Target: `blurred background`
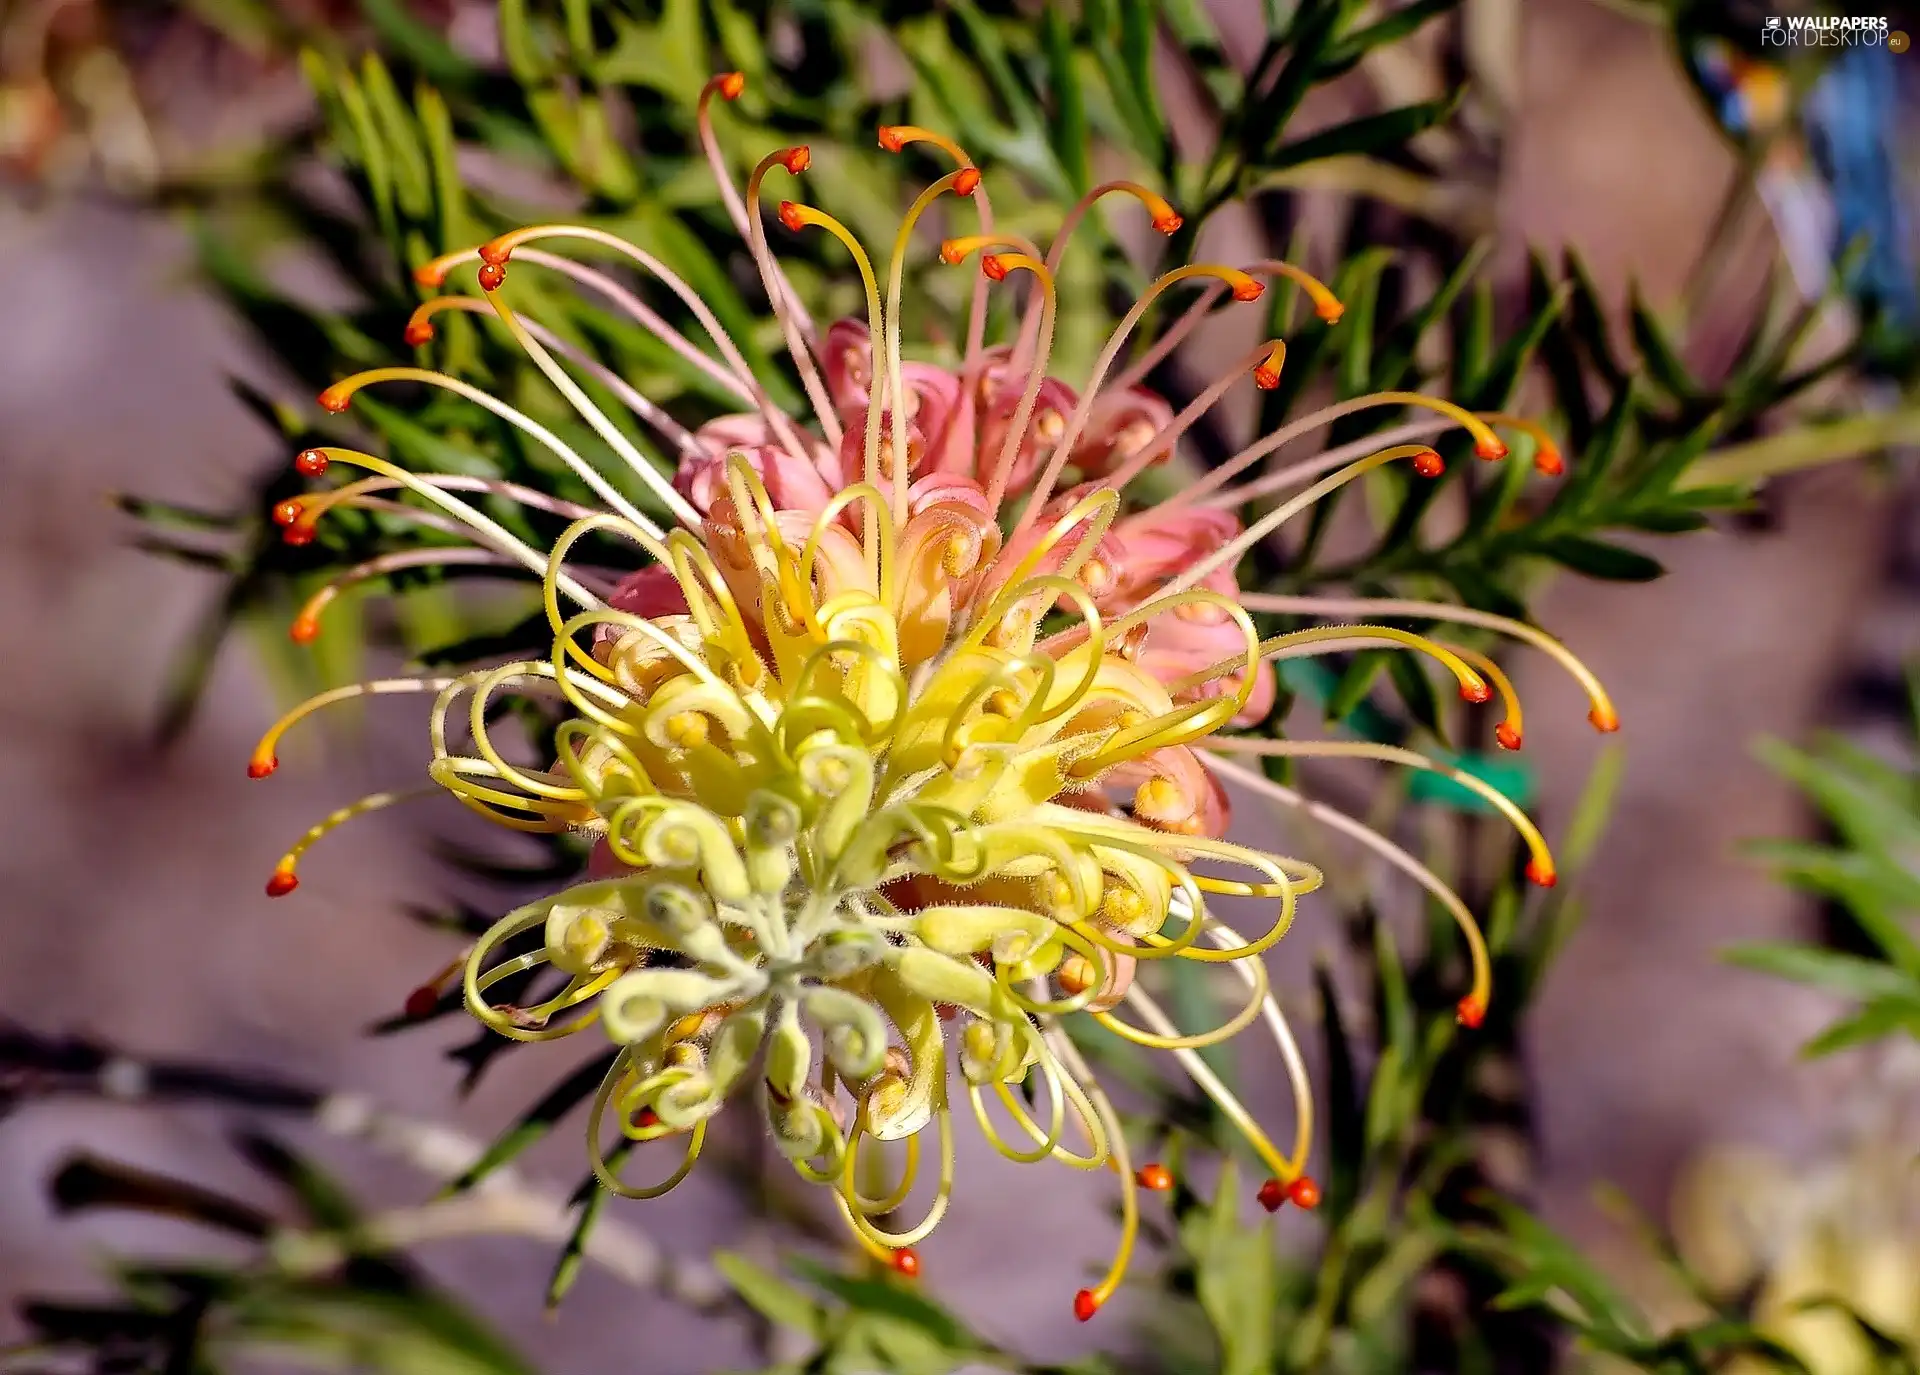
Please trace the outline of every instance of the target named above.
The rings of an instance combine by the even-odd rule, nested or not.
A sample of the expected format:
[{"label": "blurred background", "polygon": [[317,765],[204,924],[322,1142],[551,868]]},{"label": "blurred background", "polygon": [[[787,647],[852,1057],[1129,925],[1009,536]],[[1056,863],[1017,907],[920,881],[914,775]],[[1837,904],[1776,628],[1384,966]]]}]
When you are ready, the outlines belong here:
[{"label": "blurred background", "polygon": [[[168,186],[170,166],[244,178],[248,149],[312,117],[302,69],[265,37],[249,44],[162,4],[110,16],[81,1],[4,0],[5,186],[0,202],[0,660],[12,664],[0,718],[0,1015],[40,1036],[86,1036],[148,1057],[220,1062],[356,1094],[487,1138],[559,1071],[518,1055],[464,1099],[444,1050],[466,1034],[451,1023],[380,1040],[362,1034],[450,957],[450,939],[404,916],[448,882],[413,822],[350,828],[308,870],[298,906],[266,900],[259,878],[310,820],[380,782],[382,760],[414,746],[409,708],[374,704],[348,736],[308,735],[270,788],[250,784],[241,765],[288,688],[246,634],[223,643],[189,725],[165,748],[153,742],[181,656],[224,591],[220,575],[152,556],[108,494],[125,491],[216,510],[245,506],[284,452],[228,386],[235,375],[272,388],[279,376],[199,269],[197,216]],[[1889,752],[1906,738],[1898,667],[1920,646],[1920,568],[1906,467],[1879,461],[1826,463],[1776,477],[1749,510],[1657,547],[1666,576],[1646,586],[1560,574],[1542,587],[1531,611],[1607,681],[1626,724],[1615,814],[1580,883],[1586,916],[1527,1013],[1520,1047],[1534,1112],[1529,1191],[1536,1212],[1631,1287],[1646,1260],[1593,1200],[1596,1184],[1618,1185],[1646,1214],[1663,1218],[1684,1171],[1705,1152],[1750,1145],[1792,1162],[1823,1160],[1861,1099],[1886,1096],[1884,1052],[1805,1062],[1798,1048],[1836,1014],[1834,994],[1726,962],[1729,944],[1816,939],[1820,909],[1743,849],[1750,841],[1819,834],[1804,794],[1756,755],[1755,741],[1839,726]],[[1656,21],[1590,0],[1471,7],[1480,99],[1499,111],[1498,157],[1464,171],[1457,201],[1494,239],[1496,272],[1524,272],[1526,249],[1578,248],[1608,309],[1623,310],[1631,283],[1658,310],[1682,301],[1712,240],[1725,286],[1690,317],[1686,349],[1705,368],[1732,346],[1778,252],[1774,223],[1758,214],[1723,233],[1730,190],[1754,173]],[[0,1123],[0,1297],[101,1293],[107,1254],[206,1253],[197,1231],[143,1216],[62,1217],[48,1180],[80,1148],[250,1197],[263,1187],[228,1150],[223,1115],[30,1095]],[[427,1267],[550,1372],[626,1369],[662,1374],[749,1366],[744,1329],[589,1268],[556,1324],[540,1321],[551,1244],[486,1236],[425,1246]],[[1076,1356],[1087,1336],[1037,1271],[1077,1272],[1084,1226],[1107,1227],[1099,1182],[1009,1167],[976,1150],[962,1159],[981,1181],[925,1251],[934,1291],[987,1338],[1038,1360]],[[1544,660],[1519,661],[1541,821],[1558,835],[1600,752],[1577,691]],[[699,1176],[663,1203],[614,1205],[614,1216],[696,1267],[716,1245],[774,1251],[726,1178]],[[424,1197],[421,1175],[378,1150],[321,1140],[312,1149],[371,1207]],[[462,0],[414,16],[481,60],[498,51],[492,6]],[[1459,32],[1417,38],[1373,79],[1419,84],[1462,59]],[[1266,31],[1259,5],[1213,0],[1228,60],[1252,63]],[[345,291],[336,276],[297,248],[272,257],[275,282],[323,303]],[[522,1160],[526,1175],[566,1189],[578,1172],[577,1139],[566,1131]],[[1307,914],[1290,971],[1300,997],[1320,934]],[[37,42],[61,77],[56,100],[31,82]],[[0,1344],[26,1335],[20,1320],[0,1315]],[[355,24],[344,10],[299,22]]]}]

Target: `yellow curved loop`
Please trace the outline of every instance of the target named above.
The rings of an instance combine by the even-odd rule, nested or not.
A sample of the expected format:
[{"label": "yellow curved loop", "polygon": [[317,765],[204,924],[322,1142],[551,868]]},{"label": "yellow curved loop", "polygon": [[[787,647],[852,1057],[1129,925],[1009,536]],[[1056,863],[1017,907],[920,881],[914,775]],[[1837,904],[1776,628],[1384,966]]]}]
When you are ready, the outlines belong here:
[{"label": "yellow curved loop", "polygon": [[[1415,633],[1391,627],[1372,625],[1337,625],[1294,631],[1257,642],[1257,656],[1262,663],[1297,657],[1296,650],[1319,654],[1345,652],[1372,642],[1404,646],[1436,660],[1457,680],[1463,699],[1476,702],[1485,701],[1491,690],[1487,681],[1466,658],[1468,653]],[[1243,672],[1242,661],[1237,658],[1225,660],[1176,681],[1168,686],[1175,694],[1192,690],[1231,672]]]},{"label": "yellow curved loop", "polygon": [[[870,1217],[885,1216],[902,1206],[910,1195],[917,1178],[920,1150],[920,1139],[917,1133],[904,1138],[904,1158],[900,1180],[894,1188],[873,1199],[855,1191],[853,1202],[862,1215]],[[846,1147],[847,1161],[853,1175],[857,1176],[860,1169],[859,1156],[860,1142],[873,1139],[865,1133],[856,1133]],[[876,1149],[886,1144],[875,1140]]]},{"label": "yellow curved loop", "polygon": [[[942,759],[956,762],[965,750],[1019,741],[1043,720],[1039,706],[1051,692],[1056,669],[1054,660],[1033,653],[1013,657],[981,673],[948,715],[940,744]],[[997,693],[1010,692],[1020,699],[1018,715],[1006,716],[989,710]],[[987,740],[976,739],[992,723],[998,726]],[[1039,681],[1030,691],[1026,676],[1030,671]]]},{"label": "yellow curved loop", "polygon": [[541,571],[543,600],[549,623],[557,639],[566,643],[569,655],[582,668],[609,683],[614,681],[611,673],[592,656],[573,645],[564,627],[569,623],[558,607],[557,592],[568,553],[582,537],[597,530],[605,530],[623,534],[638,544],[661,566],[677,572],[665,545],[649,533],[612,514],[597,513],[571,523],[555,542]]},{"label": "yellow curved loop", "polygon": [[851,505],[861,503],[868,518],[878,526],[876,537],[882,552],[879,583],[884,601],[891,605],[894,601],[898,574],[891,556],[897,545],[894,516],[883,492],[872,482],[858,482],[834,494],[816,518],[799,560],[799,580],[807,589],[815,586],[815,566],[822,537]]},{"label": "yellow curved loop", "polygon": [[1069,579],[1079,572],[1117,516],[1120,499],[1117,493],[1107,490],[1084,497],[1059,518],[1002,580],[1001,589],[975,617],[955,648],[956,654],[979,648],[985,637],[1018,601],[1017,591],[1034,573],[1044,559],[1079,527],[1087,527],[1073,551],[1063,558],[1058,574]]},{"label": "yellow curved loop", "polygon": [[868,1214],[862,1210],[853,1175],[859,1137],[865,1133],[865,1121],[857,1119],[849,1134],[853,1144],[848,1148],[846,1163],[837,1182],[836,1194],[843,1204],[843,1210],[856,1235],[875,1246],[890,1252],[914,1245],[932,1232],[947,1211],[953,1190],[955,1162],[951,1109],[946,1103],[944,1090],[936,1090],[935,1116],[941,1156],[936,1195],[925,1217],[916,1225],[902,1232],[888,1232],[874,1226]]},{"label": "yellow curved loop", "polygon": [[[1039,971],[1031,968],[1012,969],[996,967],[996,977],[1009,999],[1023,1012],[1036,1016],[1057,1017],[1081,1011],[1096,1000],[1107,972],[1101,959],[1101,949],[1083,932],[1084,922],[1061,927],[1054,933],[1049,952],[1057,962],[1062,948],[1074,951],[1101,968],[1102,978],[1080,992],[1061,999],[1052,1000],[1027,996],[1015,985]],[[1031,964],[1037,957],[1030,954],[1025,964]]]},{"label": "yellow curved loop", "polygon": [[[428,767],[429,777],[465,804],[509,826],[520,825],[561,829],[590,822],[591,815],[586,806],[510,793],[473,782],[474,778],[497,779],[498,775],[488,761],[457,756],[435,759]],[[530,813],[542,819],[537,824],[511,814],[515,811]]]},{"label": "yellow curved loop", "polygon": [[661,1197],[679,1185],[692,1172],[704,1144],[706,1120],[696,1123],[689,1133],[683,1160],[677,1169],[660,1184],[642,1187],[629,1186],[617,1174],[600,1146],[602,1121],[612,1089],[624,1067],[624,1054],[603,1079],[591,1106],[587,1131],[590,1167],[600,1184],[618,1197],[639,1200]]},{"label": "yellow curved loop", "polygon": [[675,577],[704,638],[721,650],[727,664],[737,670],[752,672],[756,681],[762,668],[749,630],[738,603],[708,551],[685,530],[676,530],[670,535],[666,545],[672,557]]},{"label": "yellow curved loop", "polygon": [[[1183,877],[1196,890],[1223,895],[1278,900],[1282,907],[1273,927],[1242,950],[1230,955],[1191,946],[1194,935],[1202,923],[1199,904],[1178,953],[1188,960],[1217,963],[1262,953],[1277,943],[1291,926],[1298,897],[1320,888],[1324,878],[1315,867],[1296,861],[1286,861],[1228,842],[1193,836],[1166,836],[1148,832],[1149,838],[1129,843],[1121,839],[1100,837],[1100,845],[1148,854],[1163,848],[1226,861],[1266,873],[1272,881],[1264,883],[1220,879],[1183,870]],[[1157,935],[1149,935],[1141,948],[1116,947],[1141,959],[1170,954],[1173,943]],[[1288,863],[1300,871],[1297,876],[1288,872]]]},{"label": "yellow curved loop", "polygon": [[582,1029],[598,1017],[597,1007],[561,1027],[528,1027],[515,1013],[525,1015],[522,1009],[496,1007],[485,999],[485,990],[505,978],[549,963],[547,953],[544,949],[511,958],[497,966],[487,967],[488,960],[503,943],[546,921],[548,911],[560,900],[556,898],[528,905],[502,918],[475,943],[464,964],[462,983],[467,1010],[482,1023],[509,1039],[531,1043],[556,1040]]},{"label": "yellow curved loop", "polygon": [[1087,698],[1097,683],[1109,643],[1119,637],[1104,623],[1092,598],[1081,584],[1065,574],[1030,576],[1012,589],[1014,604],[1052,592],[1074,604],[1082,637],[1077,647],[1086,664],[1079,680],[1054,697],[1050,690],[1056,683],[1056,670],[1066,664],[1049,656],[1021,656],[1025,658],[1039,658],[1049,664],[1045,685],[1030,698],[1031,720],[1023,713],[1013,729],[1015,738],[1066,715]]},{"label": "yellow curved loop", "polygon": [[[1028,1151],[1007,1144],[991,1120],[979,1085],[969,1085],[969,1097],[981,1132],[995,1152],[1016,1163],[1033,1163],[1050,1158],[1077,1170],[1097,1170],[1105,1167],[1111,1157],[1103,1126],[1085,1094],[1044,1047],[1037,1065],[1046,1081],[1050,1116],[1050,1128],[1043,1133],[1008,1084],[996,1081],[992,1088],[1009,1114],[1036,1145]],[[1089,1144],[1087,1154],[1077,1156],[1063,1147],[1067,1105],[1072,1105],[1080,1131]]]},{"label": "yellow curved loop", "polygon": [[569,802],[586,802],[587,798],[582,788],[549,783],[509,764],[493,746],[485,717],[494,691],[514,677],[540,677],[547,669],[546,664],[512,663],[495,670],[482,679],[471,695],[469,710],[470,736],[483,757],[497,770],[499,776],[536,797]]},{"label": "yellow curved loop", "polygon": [[[1084,1088],[1079,1084],[1070,1070],[1060,1064],[1049,1043],[1043,1039],[1041,1066],[1050,1066],[1077,1120],[1078,1129],[1087,1143],[1086,1153],[1076,1155],[1057,1142],[1049,1157],[1070,1168],[1085,1171],[1095,1171],[1108,1167],[1113,1157],[1113,1150],[1105,1125]],[[1004,1083],[997,1083],[995,1090],[1003,1105],[1036,1142],[1045,1140],[1019,1100]]]},{"label": "yellow curved loop", "polygon": [[1137,1045],[1156,1050],[1198,1049],[1223,1043],[1235,1036],[1258,1019],[1269,990],[1268,975],[1264,962],[1250,947],[1227,952],[1230,961],[1246,960],[1245,969],[1254,976],[1247,1004],[1219,1026],[1207,1032],[1167,1035],[1138,1029],[1122,1021],[1111,1013],[1094,1013],[1095,1020],[1109,1031]]},{"label": "yellow curved loop", "polygon": [[852,1158],[854,1140],[849,1136],[842,1136],[825,1111],[816,1104],[808,1103],[803,1106],[812,1110],[813,1121],[820,1130],[822,1144],[816,1155],[825,1162],[816,1167],[812,1157],[804,1159],[789,1158],[789,1164],[802,1179],[811,1184],[837,1188],[843,1172],[844,1164]]}]

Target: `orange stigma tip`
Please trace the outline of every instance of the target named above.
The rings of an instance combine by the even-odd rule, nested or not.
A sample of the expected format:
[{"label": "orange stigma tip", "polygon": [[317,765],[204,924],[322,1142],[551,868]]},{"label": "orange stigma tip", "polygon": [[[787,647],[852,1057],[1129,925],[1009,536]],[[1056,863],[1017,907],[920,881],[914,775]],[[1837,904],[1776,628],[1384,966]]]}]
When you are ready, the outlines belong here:
[{"label": "orange stigma tip", "polygon": [[432,341],[435,336],[435,328],[430,322],[423,320],[409,321],[403,332],[403,341],[411,347],[420,347]]},{"label": "orange stigma tip", "polygon": [[1564,473],[1565,469],[1564,459],[1556,446],[1542,446],[1536,453],[1534,460],[1535,470],[1545,476],[1558,476]]},{"label": "orange stigma tip", "polygon": [[438,988],[430,983],[413,989],[408,995],[403,1006],[403,1015],[412,1020],[422,1020],[432,1015],[438,1006],[440,996]]},{"label": "orange stigma tip", "polygon": [[1183,217],[1173,211],[1156,217],[1152,221],[1152,227],[1163,235],[1170,236],[1179,230],[1184,222]]},{"label": "orange stigma tip", "polygon": [[1611,733],[1620,729],[1620,722],[1616,713],[1609,709],[1599,707],[1595,707],[1588,713],[1588,719],[1595,729],[1603,733]]},{"label": "orange stigma tip", "polygon": [[1254,370],[1253,379],[1257,388],[1264,390],[1273,390],[1277,388],[1281,379],[1279,371],[1266,365],[1261,365]]},{"label": "orange stigma tip", "polygon": [[778,209],[778,216],[781,222],[789,231],[798,232],[805,226],[800,212],[800,208],[796,203],[789,201],[782,201]]},{"label": "orange stigma tip", "polygon": [[325,411],[336,414],[343,412],[349,407],[352,392],[341,390],[336,386],[328,388],[318,395],[318,403]]},{"label": "orange stigma tip", "polygon": [[1316,315],[1324,323],[1330,326],[1338,323],[1344,314],[1344,305],[1336,301],[1331,301],[1316,306]]},{"label": "orange stigma tip", "polygon": [[1528,880],[1543,888],[1553,888],[1557,882],[1557,875],[1551,863],[1532,859],[1525,868],[1525,875]]},{"label": "orange stigma tip", "polygon": [[981,266],[984,273],[993,280],[998,281],[1004,280],[1008,273],[1007,267],[1003,259],[997,254],[984,254],[981,260]]},{"label": "orange stigma tip", "polygon": [[1476,998],[1470,996],[1461,998],[1456,1007],[1457,1022],[1462,1026],[1471,1030],[1480,1028],[1483,1024],[1487,1009],[1485,1005]]},{"label": "orange stigma tip", "polygon": [[1073,1301],[1073,1312],[1077,1320],[1084,1323],[1090,1321],[1100,1308],[1100,1300],[1090,1289],[1081,1289],[1076,1294]]},{"label": "orange stigma tip", "polygon": [[479,284],[484,291],[491,292],[497,290],[504,282],[506,274],[504,266],[490,263],[482,266],[477,274]]},{"label": "orange stigma tip", "polygon": [[805,144],[780,151],[776,158],[790,174],[797,175],[807,169],[810,164],[810,149]]},{"label": "orange stigma tip", "polygon": [[295,524],[299,519],[304,505],[296,499],[289,499],[276,504],[272,511],[272,518],[275,524],[283,527]]},{"label": "orange stigma tip", "polygon": [[981,183],[981,174],[977,168],[968,167],[962,169],[956,174],[953,188],[956,193],[965,196],[972,196]]},{"label": "orange stigma tip", "polygon": [[503,266],[507,263],[511,255],[511,247],[502,246],[498,239],[481,245],[477,251],[481,260],[488,265]]},{"label": "orange stigma tip", "polygon": [[1322,1191],[1316,1181],[1309,1176],[1303,1175],[1295,1180],[1288,1186],[1287,1195],[1289,1200],[1304,1210],[1311,1210],[1317,1207],[1322,1199]]},{"label": "orange stigma tip", "polygon": [[315,535],[315,527],[311,524],[295,524],[285,528],[282,533],[282,539],[285,544],[295,547],[302,547],[313,542]]},{"label": "orange stigma tip", "polygon": [[879,147],[891,153],[900,153],[905,145],[903,136],[897,127],[882,125],[877,130]]},{"label": "orange stigma tip", "polygon": [[746,82],[743,73],[735,71],[721,75],[718,79],[716,90],[725,99],[729,101],[736,100],[743,93]]},{"label": "orange stigma tip", "polygon": [[414,282],[422,287],[437,288],[445,285],[446,269],[438,263],[429,263],[416,268],[412,274]]},{"label": "orange stigma tip", "polygon": [[955,240],[946,240],[941,243],[940,252],[941,259],[950,265],[957,265],[964,261],[966,254]]},{"label": "orange stigma tip", "polygon": [[1483,681],[1474,681],[1460,684],[1460,695],[1463,700],[1475,704],[1483,704],[1491,699],[1492,693],[1491,688]]},{"label": "orange stigma tip", "polygon": [[892,1268],[898,1273],[907,1278],[917,1278],[921,1272],[921,1261],[916,1250],[907,1246],[893,1252],[889,1262]]},{"label": "orange stigma tip", "polygon": [[1287,1201],[1287,1188],[1276,1178],[1270,1178],[1262,1184],[1257,1192],[1257,1201],[1264,1210],[1270,1213],[1276,1212]]},{"label": "orange stigma tip", "polygon": [[1477,442],[1474,450],[1476,457],[1486,461],[1497,461],[1508,456],[1509,450],[1506,445],[1496,440],[1491,444]]},{"label": "orange stigma tip", "polygon": [[265,890],[268,896],[276,898],[287,895],[297,888],[299,880],[293,872],[285,870],[276,870],[266,883]]},{"label": "orange stigma tip", "polygon": [[1170,1170],[1162,1163],[1154,1162],[1143,1166],[1138,1172],[1136,1178],[1141,1187],[1154,1192],[1167,1192],[1173,1187],[1173,1177]]},{"label": "orange stigma tip", "polygon": [[261,779],[269,776],[278,768],[278,759],[273,757],[257,758],[250,760],[247,771],[250,779]]},{"label": "orange stigma tip", "polygon": [[1510,751],[1519,751],[1522,747],[1522,733],[1505,721],[1495,727],[1495,738],[1498,745],[1503,749]]},{"label": "orange stigma tip", "polygon": [[309,477],[318,477],[324,474],[328,467],[329,461],[324,453],[316,449],[309,449],[300,453],[294,461],[294,467],[301,475]]},{"label": "orange stigma tip", "polygon": [[1445,463],[1437,452],[1429,449],[1413,456],[1412,465],[1417,474],[1425,478],[1437,478],[1445,472]]},{"label": "orange stigma tip", "polygon": [[1252,302],[1260,299],[1264,292],[1264,285],[1256,280],[1248,279],[1235,283],[1232,289],[1233,298],[1240,303]]},{"label": "orange stigma tip", "polygon": [[296,617],[289,626],[289,637],[294,643],[302,645],[310,644],[317,637],[319,630],[319,621],[311,616],[302,615]]}]

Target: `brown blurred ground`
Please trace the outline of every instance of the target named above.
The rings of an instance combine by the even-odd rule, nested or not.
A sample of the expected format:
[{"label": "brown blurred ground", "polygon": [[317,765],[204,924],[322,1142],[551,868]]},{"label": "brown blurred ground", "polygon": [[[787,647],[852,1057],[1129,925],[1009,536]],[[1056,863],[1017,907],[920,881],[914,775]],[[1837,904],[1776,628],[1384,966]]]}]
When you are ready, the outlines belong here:
[{"label": "brown blurred ground", "polygon": [[[443,943],[400,918],[397,905],[430,882],[404,831],[365,826],[335,838],[293,904],[268,904],[258,883],[280,848],[316,816],[371,784],[362,751],[295,751],[272,785],[248,785],[240,764],[271,711],[245,645],[223,657],[197,729],[169,756],[143,752],[160,678],[212,589],[208,580],[133,552],[98,494],[117,485],[219,506],[236,498],[271,448],[224,391],[223,373],[243,362],[233,329],[183,283],[183,238],[169,226],[72,204],[50,212],[0,206],[0,662],[9,666],[0,725],[0,1011],[40,1028],[90,1030],[151,1053],[219,1056],[281,1068],[485,1128],[524,1101],[533,1078],[503,1079],[462,1110],[429,1036],[368,1043],[356,1033],[446,957]],[[1650,589],[1561,581],[1541,605],[1542,620],[1586,656],[1617,693],[1630,754],[1619,816],[1586,888],[1591,914],[1533,1021],[1533,1068],[1542,1085],[1548,1201],[1555,1216],[1591,1233],[1590,1185],[1609,1178],[1656,1207],[1677,1162],[1710,1139],[1803,1140],[1809,1082],[1791,1055],[1820,1009],[1714,960],[1724,943],[1787,933],[1799,909],[1733,853],[1737,842],[1801,825],[1797,806],[1748,754],[1757,732],[1799,736],[1813,720],[1884,539],[1882,507],[1860,479],[1836,472],[1792,487],[1783,530],[1762,538],[1702,535],[1665,548],[1671,576]],[[1528,0],[1519,128],[1499,213],[1512,235],[1579,243],[1608,287],[1638,275],[1656,302],[1673,298],[1732,169],[1650,33],[1580,0]],[[1084,1230],[1102,1207],[1084,1180],[1016,1169],[969,1149],[974,1184],[926,1256],[934,1282],[994,1335],[1044,1355],[1081,1349],[1064,1297],[1104,1244]],[[51,1224],[40,1195],[50,1165],[83,1141],[209,1180],[225,1169],[214,1124],[67,1106],[0,1122],[0,1296],[86,1283],[104,1228]],[[446,1249],[433,1259],[559,1373],[621,1367],[666,1375],[741,1363],[742,1351],[707,1327],[590,1274],[557,1328],[537,1324],[538,1291],[550,1258],[537,1247],[505,1242]],[[1527,667],[1531,747],[1550,782],[1542,819],[1552,834],[1597,749],[1573,690],[1545,667]],[[690,1254],[732,1237],[740,1219],[721,1189],[696,1182],[667,1203],[629,1206],[623,1216]],[[414,1197],[418,1180],[348,1151],[334,1154],[382,1199]],[[417,748],[399,704],[376,714],[403,751]],[[572,1133],[535,1165],[572,1179]]]}]

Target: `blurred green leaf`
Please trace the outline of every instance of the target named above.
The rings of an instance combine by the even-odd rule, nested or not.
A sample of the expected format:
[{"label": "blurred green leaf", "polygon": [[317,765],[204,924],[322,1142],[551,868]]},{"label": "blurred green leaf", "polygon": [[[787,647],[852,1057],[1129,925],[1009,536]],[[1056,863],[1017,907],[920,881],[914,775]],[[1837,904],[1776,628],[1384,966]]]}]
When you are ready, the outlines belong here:
[{"label": "blurred green leaf", "polygon": [[968,1333],[959,1320],[923,1295],[891,1279],[870,1279],[839,1274],[805,1258],[795,1257],[793,1266],[815,1285],[858,1312],[883,1315],[924,1333],[942,1349],[953,1353],[980,1349],[979,1343]]},{"label": "blurred green leaf", "polygon": [[1324,76],[1333,76],[1345,71],[1371,52],[1409,38],[1433,20],[1459,8],[1461,0],[1411,0],[1370,23],[1350,33],[1330,46],[1323,60],[1322,71]]},{"label": "blurred green leaf", "polygon": [[1625,771],[1627,753],[1620,745],[1611,743],[1602,749],[1576,803],[1565,837],[1558,849],[1562,870],[1569,875],[1580,873],[1592,858],[1613,815],[1618,799],[1618,790]]},{"label": "blurred green leaf", "polygon": [[1076,194],[1082,194],[1091,186],[1091,145],[1085,98],[1075,65],[1076,46],[1067,21],[1060,9],[1050,6],[1043,11],[1040,28],[1053,102],[1048,125],[1055,154],[1064,170],[1069,188]]},{"label": "blurred green leaf", "polygon": [[1324,131],[1283,145],[1261,163],[1265,172],[1341,156],[1370,155],[1404,146],[1410,140],[1450,119],[1458,108],[1459,96],[1455,95],[1439,100],[1422,102],[1351,120]]},{"label": "blurred green leaf", "polygon": [[1743,967],[1859,999],[1887,999],[1912,1001],[1920,1006],[1920,980],[1906,972],[1874,960],[1800,945],[1758,944],[1731,948],[1726,954],[1729,961]]},{"label": "blurred green leaf", "polygon": [[799,1289],[735,1253],[721,1251],[714,1253],[713,1263],[737,1294],[758,1313],[769,1321],[800,1333],[817,1343],[825,1340],[828,1328],[828,1315],[825,1309]]},{"label": "blurred green leaf", "polygon": [[1196,1260],[1198,1297],[1223,1352],[1219,1375],[1263,1375],[1273,1367],[1275,1336],[1273,1324],[1274,1251],[1271,1224],[1245,1229],[1237,1219],[1241,1204],[1236,1163],[1231,1156],[1224,1159],[1212,1206],[1189,1230],[1188,1245]]},{"label": "blurred green leaf", "polygon": [[1664,328],[1641,297],[1636,286],[1631,300],[1630,313],[1632,334],[1642,362],[1650,378],[1671,396],[1684,401],[1696,399],[1699,390]]},{"label": "blurred green leaf", "polygon": [[1818,1058],[1875,1042],[1900,1033],[1920,1041],[1920,988],[1905,997],[1870,999],[1855,1013],[1837,1020],[1804,1046],[1803,1053],[1807,1058]]},{"label": "blurred green leaf", "polygon": [[1315,968],[1315,982],[1325,1045],[1330,1173],[1326,1203],[1330,1215],[1337,1218],[1351,1209],[1358,1196],[1365,1135],[1365,1124],[1356,1054],[1340,1008],[1339,994],[1328,966],[1323,963]]},{"label": "blurred green leaf", "polygon": [[1664,575],[1664,569],[1657,561],[1629,549],[1585,537],[1568,535],[1555,538],[1543,544],[1542,552],[1551,559],[1587,576],[1606,580],[1638,582],[1656,579]]},{"label": "blurred green leaf", "polygon": [[1395,656],[1387,650],[1368,650],[1354,655],[1325,704],[1324,717],[1329,723],[1343,721],[1368,697],[1380,675]]}]

